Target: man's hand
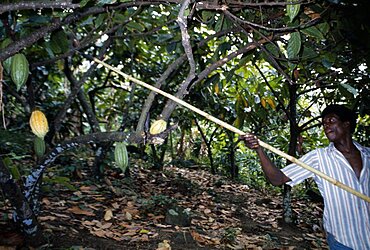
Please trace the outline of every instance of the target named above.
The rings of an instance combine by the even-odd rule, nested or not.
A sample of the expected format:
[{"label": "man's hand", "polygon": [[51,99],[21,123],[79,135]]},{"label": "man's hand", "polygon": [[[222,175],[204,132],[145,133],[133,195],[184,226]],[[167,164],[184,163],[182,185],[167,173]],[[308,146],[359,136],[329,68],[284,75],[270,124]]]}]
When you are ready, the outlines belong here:
[{"label": "man's hand", "polygon": [[257,150],[260,146],[258,141],[258,137],[253,134],[249,133],[248,134],[242,135],[239,138],[244,141],[245,144],[248,148]]}]

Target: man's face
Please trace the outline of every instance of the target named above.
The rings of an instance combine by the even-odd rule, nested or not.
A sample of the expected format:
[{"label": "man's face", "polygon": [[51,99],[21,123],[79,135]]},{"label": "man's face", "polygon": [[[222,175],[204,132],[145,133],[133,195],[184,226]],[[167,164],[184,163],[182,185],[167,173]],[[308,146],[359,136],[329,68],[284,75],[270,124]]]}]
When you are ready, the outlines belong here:
[{"label": "man's face", "polygon": [[324,130],[325,134],[329,140],[329,141],[333,142],[337,141],[342,138],[348,134],[350,134],[350,125],[349,121],[342,122],[339,117],[335,114],[328,114],[323,118],[322,123]]}]

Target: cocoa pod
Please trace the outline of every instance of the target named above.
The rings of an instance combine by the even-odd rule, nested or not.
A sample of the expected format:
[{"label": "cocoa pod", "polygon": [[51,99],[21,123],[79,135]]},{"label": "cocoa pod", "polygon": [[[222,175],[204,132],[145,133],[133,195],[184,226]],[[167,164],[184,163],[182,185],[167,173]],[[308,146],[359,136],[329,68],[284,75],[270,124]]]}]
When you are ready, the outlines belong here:
[{"label": "cocoa pod", "polygon": [[162,119],[158,120],[157,120],[151,125],[149,133],[154,135],[157,134],[158,134],[162,132],[166,129],[167,125],[167,122]]},{"label": "cocoa pod", "polygon": [[48,123],[48,122],[44,113],[38,110],[36,110],[32,112],[30,119],[30,126],[32,130],[32,131],[36,136],[41,138],[43,139],[49,130]]},{"label": "cocoa pod", "polygon": [[122,171],[124,173],[128,165],[128,154],[126,146],[127,145],[123,142],[117,142],[115,146],[114,155],[115,157],[115,161],[117,165]]},{"label": "cocoa pod", "polygon": [[16,84],[17,90],[18,91],[26,82],[28,78],[29,72],[29,65],[27,59],[24,54],[18,53],[13,56],[11,60],[11,73],[10,71],[12,81]]},{"label": "cocoa pod", "polygon": [[34,142],[34,150],[37,157],[40,158],[45,154],[45,150],[46,148],[44,139],[39,137],[35,137]]}]

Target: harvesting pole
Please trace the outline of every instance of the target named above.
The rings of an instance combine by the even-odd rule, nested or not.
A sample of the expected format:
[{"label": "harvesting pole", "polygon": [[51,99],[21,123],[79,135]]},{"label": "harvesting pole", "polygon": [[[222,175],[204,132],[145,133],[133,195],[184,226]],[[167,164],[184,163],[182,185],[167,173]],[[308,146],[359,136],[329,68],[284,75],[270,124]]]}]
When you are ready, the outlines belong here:
[{"label": "harvesting pole", "polygon": [[[153,86],[124,73],[118,69],[94,57],[84,54],[83,56],[113,71],[122,76],[126,79],[142,86],[146,88],[164,96],[189,109],[195,112],[209,120],[239,135],[243,135],[248,134],[227,123],[207,113],[184,101],[176,97]],[[319,176],[334,185],[364,200],[370,203],[370,197],[369,197],[346,185],[316,169],[299,160],[294,157],[289,155],[274,147],[260,140],[258,140],[260,146],[277,154],[282,157]]]}]

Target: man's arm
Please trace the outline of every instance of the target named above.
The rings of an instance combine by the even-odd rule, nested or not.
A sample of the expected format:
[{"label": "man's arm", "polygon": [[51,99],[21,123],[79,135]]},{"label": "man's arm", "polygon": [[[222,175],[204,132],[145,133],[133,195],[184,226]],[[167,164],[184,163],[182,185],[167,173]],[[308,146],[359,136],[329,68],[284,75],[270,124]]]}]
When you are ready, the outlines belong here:
[{"label": "man's arm", "polygon": [[278,168],[275,165],[270,159],[267,155],[265,151],[260,146],[258,142],[258,138],[254,135],[250,134],[247,134],[240,137],[244,141],[246,146],[256,151],[259,158],[261,162],[263,172],[270,183],[275,186],[279,186],[291,180]]}]

